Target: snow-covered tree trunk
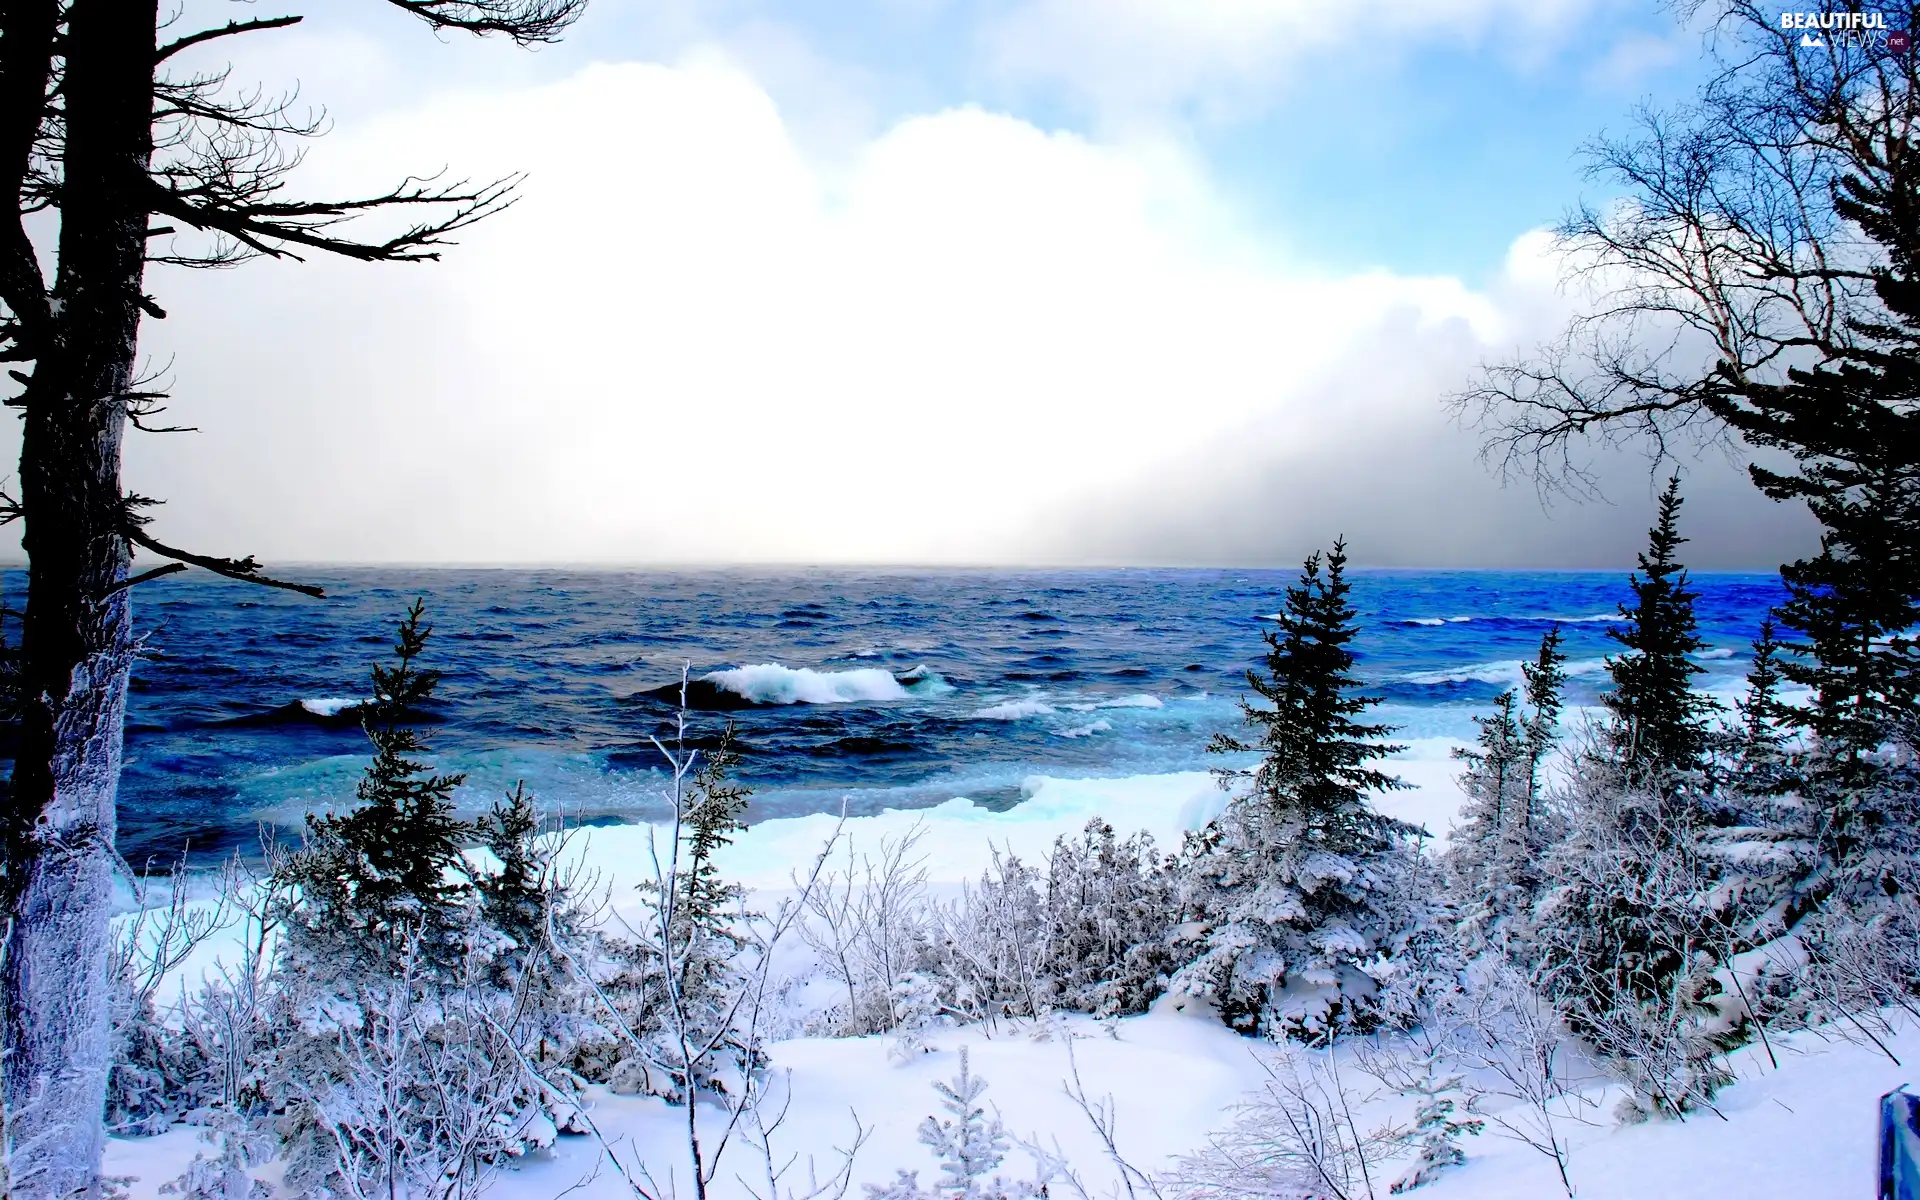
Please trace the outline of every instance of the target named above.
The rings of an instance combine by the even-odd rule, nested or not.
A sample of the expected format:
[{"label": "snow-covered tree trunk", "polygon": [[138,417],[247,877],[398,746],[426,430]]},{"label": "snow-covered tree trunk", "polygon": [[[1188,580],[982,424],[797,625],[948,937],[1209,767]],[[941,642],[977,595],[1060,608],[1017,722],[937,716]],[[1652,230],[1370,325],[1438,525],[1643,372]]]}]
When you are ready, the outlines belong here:
[{"label": "snow-covered tree trunk", "polygon": [[8,926],[0,990],[0,1071],[4,1077],[8,1185],[15,1200],[96,1195],[103,1138],[101,1115],[109,1067],[108,960],[115,810],[131,639],[125,579],[130,555],[119,465],[143,294],[157,0],[78,0],[67,17],[64,176],[58,277],[26,320],[38,358],[25,392],[20,482],[30,569],[23,637],[24,708],[18,755],[6,808],[4,897]]}]

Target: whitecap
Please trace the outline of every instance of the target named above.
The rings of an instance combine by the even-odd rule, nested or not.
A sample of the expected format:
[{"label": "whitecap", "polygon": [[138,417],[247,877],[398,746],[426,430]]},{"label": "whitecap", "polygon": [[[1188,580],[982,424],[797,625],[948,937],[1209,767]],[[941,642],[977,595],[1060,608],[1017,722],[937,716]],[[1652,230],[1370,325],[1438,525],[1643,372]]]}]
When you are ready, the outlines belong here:
[{"label": "whitecap", "polygon": [[316,698],[302,698],[299,702],[299,706],[308,713],[322,717],[333,717],[345,711],[371,703],[371,699],[347,697],[318,697]]},{"label": "whitecap", "polygon": [[957,689],[939,673],[921,664],[895,676],[896,681],[918,695],[946,695]]},{"label": "whitecap", "polygon": [[975,718],[1005,720],[1017,720],[1032,716],[1051,715],[1058,711],[1055,706],[1039,699],[1029,698],[1004,702],[979,711],[974,714]]},{"label": "whitecap", "polygon": [[864,668],[835,672],[789,667],[773,663],[764,663],[708,673],[703,679],[721,689],[741,696],[756,703],[785,705],[799,703],[822,704],[905,699],[910,694],[890,672],[877,668]]},{"label": "whitecap", "polygon": [[1103,719],[1094,721],[1086,725],[1052,731],[1056,736],[1072,739],[1085,737],[1104,732],[1110,732],[1112,728],[1111,723]]},{"label": "whitecap", "polygon": [[[1418,684],[1437,685],[1474,682],[1521,685],[1524,681],[1523,666],[1531,660],[1512,659],[1487,662],[1459,668],[1446,668],[1411,673],[1402,677],[1403,682]],[[1600,658],[1567,662],[1563,669],[1570,676],[1592,674],[1606,669],[1606,659]]]}]

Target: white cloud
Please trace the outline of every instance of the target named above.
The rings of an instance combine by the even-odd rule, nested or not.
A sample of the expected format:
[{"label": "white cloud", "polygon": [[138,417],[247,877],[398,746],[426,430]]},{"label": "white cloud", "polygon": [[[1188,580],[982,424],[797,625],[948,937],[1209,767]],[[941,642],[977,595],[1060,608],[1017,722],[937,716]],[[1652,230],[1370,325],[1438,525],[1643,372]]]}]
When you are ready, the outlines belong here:
[{"label": "white cloud", "polygon": [[1235,115],[1267,101],[1288,82],[1293,68],[1307,57],[1344,56],[1356,70],[1414,44],[1435,41],[1477,45],[1492,41],[1523,58],[1565,34],[1594,6],[1594,0],[1383,0],[1363,5],[1340,0],[1023,0],[987,27],[983,37],[990,64],[1000,75],[1014,81],[1055,85],[1107,118],[1127,122],[1177,108],[1214,116]]},{"label": "white cloud", "polygon": [[[1237,224],[1199,167],[1168,143],[1103,144],[969,108],[901,121],[832,169],[802,153],[767,94],[739,69],[711,56],[678,66],[596,66],[556,84],[441,98],[421,109],[342,127],[312,156],[308,186],[333,193],[448,161],[465,171],[530,170],[521,204],[472,231],[440,265],[257,264],[236,272],[156,275],[152,286],[173,317],[147,326],[146,348],[175,358],[173,418],[205,433],[135,440],[128,451],[132,486],[170,499],[155,530],[172,543],[288,561],[986,561],[1292,555],[1292,542],[1193,539],[1246,499],[1263,471],[1308,473],[1371,441],[1397,447],[1440,427],[1438,400],[1487,349],[1532,340],[1561,309],[1542,237],[1522,238],[1496,287],[1479,292],[1449,278],[1326,277],[1278,259]],[[1417,546],[1423,522],[1451,521],[1467,486],[1492,490],[1457,437],[1431,465],[1402,455],[1393,484],[1414,501],[1398,519]],[[1093,517],[1118,488],[1152,508],[1137,530]],[[1302,511],[1269,521],[1321,541],[1339,514]],[[1423,512],[1416,485],[1425,470],[1452,492],[1446,511]]]}]

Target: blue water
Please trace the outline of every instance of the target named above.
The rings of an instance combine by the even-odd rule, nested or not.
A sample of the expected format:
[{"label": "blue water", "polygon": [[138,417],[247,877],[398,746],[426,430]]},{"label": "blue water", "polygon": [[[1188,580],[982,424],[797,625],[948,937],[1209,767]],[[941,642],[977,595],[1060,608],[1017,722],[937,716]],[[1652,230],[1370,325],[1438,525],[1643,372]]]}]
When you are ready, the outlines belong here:
[{"label": "blue water", "polygon": [[[309,808],[348,803],[369,748],[357,725],[300,707],[366,696],[368,666],[389,654],[393,625],[407,601],[424,595],[435,628],[426,663],[446,673],[427,734],[442,768],[470,773],[459,801],[476,811],[518,779],[578,820],[642,820],[661,813],[659,758],[647,739],[670,728],[671,707],[648,691],[677,681],[683,659],[695,675],[765,662],[818,672],[884,671],[903,680],[894,699],[752,705],[735,712],[756,819],[811,811],[931,805],[960,794],[993,806],[1017,804],[1027,775],[1126,775],[1207,767],[1207,738],[1235,725],[1245,670],[1264,650],[1259,635],[1295,572],[1160,570],[1001,572],[845,570],[650,572],[329,568],[298,573],[329,590],[324,602],[199,576],[141,587],[135,617],[153,652],[134,669],[120,812],[122,850],[132,862],[251,844],[262,821],[294,826]],[[1471,716],[1517,676],[1551,619],[1565,619],[1574,703],[1590,703],[1604,679],[1608,619],[1628,596],[1624,573],[1378,572],[1357,575],[1360,669],[1405,739],[1472,736]],[[1706,688],[1734,689],[1760,618],[1780,594],[1773,576],[1699,575]],[[711,734],[726,717],[697,713],[694,733]],[[835,678],[893,689],[882,675]]]}]

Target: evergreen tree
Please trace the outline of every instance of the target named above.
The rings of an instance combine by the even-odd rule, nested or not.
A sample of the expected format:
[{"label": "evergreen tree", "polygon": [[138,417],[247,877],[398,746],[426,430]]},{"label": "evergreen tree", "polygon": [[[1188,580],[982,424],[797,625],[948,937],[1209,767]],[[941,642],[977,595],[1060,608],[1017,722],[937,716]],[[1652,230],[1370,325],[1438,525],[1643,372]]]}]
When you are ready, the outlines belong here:
[{"label": "evergreen tree", "polygon": [[1531,710],[1524,723],[1524,738],[1528,767],[1528,803],[1524,816],[1530,845],[1538,822],[1544,767],[1559,738],[1559,719],[1563,706],[1563,688],[1567,677],[1565,669],[1566,656],[1562,648],[1563,636],[1559,623],[1554,623],[1543,637],[1534,662],[1522,665],[1525,705]]},{"label": "evergreen tree", "polygon": [[546,942],[550,913],[565,901],[565,892],[550,876],[550,853],[541,845],[542,821],[522,782],[477,821],[476,832],[499,866],[473,881],[480,898],[481,913],[488,925],[513,943],[509,958],[516,964],[526,963],[532,950]]},{"label": "evergreen tree", "polygon": [[1221,732],[1208,748],[1216,753],[1261,752],[1264,758],[1252,771],[1218,770],[1224,781],[1245,780],[1251,784],[1249,802],[1308,845],[1341,854],[1382,850],[1390,825],[1366,804],[1366,794],[1406,788],[1406,783],[1367,764],[1405,748],[1378,742],[1392,727],[1355,721],[1382,698],[1353,694],[1359,685],[1351,673],[1356,660],[1349,646],[1357,632],[1356,613],[1349,600],[1345,544],[1341,538],[1327,556],[1316,552],[1305,561],[1299,582],[1288,589],[1274,629],[1265,631],[1265,674],[1248,670],[1247,684],[1267,705],[1240,702],[1245,723],[1258,734],[1251,744]]},{"label": "evergreen tree", "polygon": [[733,835],[747,829],[742,819],[752,789],[729,778],[741,760],[735,745],[735,726],[729,722],[697,771],[684,803],[682,835],[687,861],[678,882],[675,909],[676,941],[689,948],[680,958],[683,986],[715,983],[717,973],[742,945],[732,925],[730,908],[744,893],[742,888],[721,878],[714,855],[732,842]]},{"label": "evergreen tree", "polygon": [[1693,603],[1698,597],[1675,553],[1688,540],[1678,534],[1677,516],[1682,503],[1676,474],[1660,497],[1657,522],[1649,532],[1649,549],[1638,556],[1639,572],[1629,577],[1635,603],[1619,607],[1628,625],[1609,629],[1609,635],[1629,651],[1607,661],[1614,688],[1602,699],[1611,714],[1611,739],[1616,760],[1634,784],[1669,788],[1672,778],[1701,767],[1707,740],[1707,716],[1714,702],[1691,691],[1691,678],[1704,670],[1690,656],[1705,646],[1697,632]]},{"label": "evergreen tree", "polygon": [[362,724],[376,751],[356,791],[361,805],[344,813],[307,817],[308,846],[286,868],[303,895],[305,928],[312,934],[342,942],[366,957],[381,959],[398,952],[409,937],[417,934],[427,960],[444,964],[457,950],[459,918],[469,892],[460,847],[473,828],[456,817],[451,797],[464,775],[436,775],[416,757],[430,750],[407,721],[430,699],[441,675],[415,666],[432,630],[422,624],[424,602],[416,598],[399,627],[395,666],[372,668],[373,699],[363,709]]},{"label": "evergreen tree", "polygon": [[1391,854],[1395,834],[1422,832],[1377,814],[1366,795],[1407,786],[1369,764],[1399,748],[1378,742],[1390,729],[1355,719],[1379,699],[1356,694],[1351,643],[1356,631],[1343,541],[1329,555],[1311,555],[1297,584],[1289,588],[1275,629],[1266,633],[1265,673],[1248,672],[1249,685],[1265,705],[1242,701],[1244,720],[1258,735],[1250,743],[1222,733],[1209,748],[1218,752],[1261,752],[1262,760],[1251,770],[1219,770],[1223,787],[1245,787],[1215,822],[1188,841],[1182,875],[1186,906],[1197,918],[1199,953],[1173,980],[1175,989],[1210,997],[1234,1028],[1318,1036],[1339,1023],[1360,1028],[1374,1019],[1378,987],[1363,967],[1374,968],[1397,932],[1383,872],[1403,867]]},{"label": "evergreen tree", "polygon": [[1823,527],[1820,555],[1781,568],[1791,598],[1780,610],[1781,622],[1801,637],[1782,670],[1787,680],[1813,689],[1813,704],[1790,715],[1818,735],[1833,757],[1857,760],[1911,725],[1920,696],[1920,659],[1911,631],[1920,625],[1920,390],[1920,220],[1913,161],[1902,139],[1886,157],[1863,161],[1837,182],[1833,209],[1884,249],[1885,259],[1871,269],[1880,315],[1848,322],[1854,337],[1829,349],[1826,365],[1791,369],[1785,385],[1752,387],[1742,406],[1730,408],[1727,419],[1750,443],[1789,451],[1798,465],[1791,474],[1750,467],[1756,485],[1775,500],[1803,500]]},{"label": "evergreen tree", "polygon": [[1463,925],[1483,937],[1491,923],[1514,910],[1516,879],[1526,852],[1526,811],[1532,802],[1527,741],[1517,711],[1516,695],[1511,689],[1496,697],[1491,716],[1474,718],[1480,729],[1477,748],[1456,748],[1452,754],[1467,765],[1458,782],[1466,799],[1444,861],[1462,910]]},{"label": "evergreen tree", "polygon": [[1759,637],[1752,644],[1753,655],[1747,677],[1748,689],[1735,706],[1739,721],[1735,751],[1740,790],[1761,795],[1777,788],[1785,754],[1784,726],[1793,719],[1791,709],[1779,700],[1778,691],[1783,675],[1774,621],[1770,616],[1762,621]]}]

